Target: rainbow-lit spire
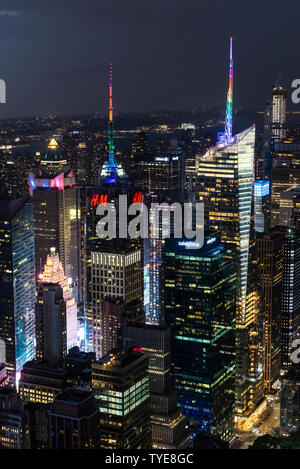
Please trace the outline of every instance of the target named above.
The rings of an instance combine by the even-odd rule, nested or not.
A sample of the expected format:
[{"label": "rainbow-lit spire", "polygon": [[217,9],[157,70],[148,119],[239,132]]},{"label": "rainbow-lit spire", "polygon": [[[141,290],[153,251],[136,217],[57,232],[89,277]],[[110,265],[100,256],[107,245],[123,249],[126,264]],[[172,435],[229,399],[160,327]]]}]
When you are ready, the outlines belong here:
[{"label": "rainbow-lit spire", "polygon": [[227,97],[226,109],[225,128],[225,133],[224,135],[226,143],[230,143],[232,139],[232,122],[233,100],[233,65],[232,44],[232,37],[230,37],[230,58],[229,79],[229,87]]},{"label": "rainbow-lit spire", "polygon": [[112,63],[110,63],[109,80],[109,119],[108,136],[109,158],[109,164],[110,168],[115,166],[114,151],[114,144],[113,139],[114,133],[113,116],[113,112],[112,91]]}]

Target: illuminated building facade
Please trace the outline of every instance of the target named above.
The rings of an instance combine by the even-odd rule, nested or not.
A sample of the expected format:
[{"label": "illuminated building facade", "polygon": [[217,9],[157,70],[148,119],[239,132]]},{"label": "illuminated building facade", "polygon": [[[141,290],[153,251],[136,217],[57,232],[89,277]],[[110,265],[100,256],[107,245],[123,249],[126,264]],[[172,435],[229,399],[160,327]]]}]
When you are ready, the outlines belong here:
[{"label": "illuminated building facade", "polygon": [[151,417],[152,439],[152,449],[175,449],[186,448],[190,436],[186,430],[186,420],[181,411],[177,406],[177,394],[174,389],[171,374],[171,337],[170,328],[162,325],[157,325],[131,324],[124,327],[123,332],[123,343],[125,349],[131,346],[138,345],[148,355],[149,363],[148,367],[149,373],[150,409]]},{"label": "illuminated building facade", "polygon": [[255,391],[261,387],[260,380],[259,363],[254,362],[256,354],[251,353],[259,346],[251,344],[256,334],[258,323],[258,306],[259,300],[256,292],[248,290],[249,279],[248,278],[252,192],[254,177],[255,125],[232,137],[232,78],[233,72],[232,51],[231,47],[229,79],[229,88],[227,100],[225,126],[225,132],[220,135],[216,146],[208,150],[199,162],[198,169],[198,194],[200,202],[204,202],[205,218],[205,225],[207,229],[220,234],[222,243],[234,250],[236,254],[237,284],[236,333],[237,356],[236,381],[236,411],[239,416],[245,415],[255,408],[261,396]]},{"label": "illuminated building facade", "polygon": [[279,225],[280,208],[280,204],[281,194],[289,190],[294,189],[300,184],[300,165],[294,168],[282,167],[273,167],[272,172],[271,197],[271,226],[274,227]]},{"label": "illuminated building facade", "polygon": [[37,330],[37,357],[53,363],[59,362],[71,348],[77,345],[77,305],[65,277],[63,267],[55,248],[50,248],[50,254],[48,254],[46,263],[43,272],[39,278],[36,312]]},{"label": "illuminated building facade", "polygon": [[4,355],[8,375],[12,383],[18,378],[24,364],[35,357],[35,284],[34,245],[33,218],[33,207],[31,199],[27,195],[9,200],[0,200],[0,323],[0,341],[2,360]]},{"label": "illuminated building facade", "polygon": [[270,102],[268,102],[264,114],[264,123],[263,138],[261,152],[257,157],[256,162],[255,169],[255,173],[256,179],[265,179],[270,181],[271,177],[272,162],[274,146],[274,141],[272,138],[272,107]]},{"label": "illuminated building facade", "polygon": [[254,184],[254,230],[257,232],[263,232],[268,231],[270,220],[270,182],[263,180],[257,180]]},{"label": "illuminated building facade", "polygon": [[57,142],[53,139],[50,143],[46,155],[42,158],[40,169],[29,174],[29,190],[33,197],[34,209],[35,262],[37,278],[41,273],[51,246],[54,246],[59,255],[68,283],[72,288],[77,302],[80,306],[82,298],[81,275],[80,238],[80,199],[79,190],[75,183],[75,178],[69,170],[66,161],[60,153]]},{"label": "illuminated building facade", "polygon": [[134,183],[137,190],[146,189],[152,192],[169,197],[178,199],[183,189],[183,184],[181,183],[182,171],[181,153],[176,150],[173,155],[171,153],[156,155],[137,155],[135,158],[135,172]]},{"label": "illuminated building facade", "polygon": [[293,143],[285,141],[284,142],[275,143],[274,148],[273,157],[272,159],[273,167],[282,167],[295,168],[300,166],[300,143]]},{"label": "illuminated building facade", "polygon": [[23,406],[15,390],[11,388],[8,387],[4,388],[0,388],[0,449],[22,449],[23,437]]},{"label": "illuminated building facade", "polygon": [[273,384],[278,378],[280,373],[281,355],[281,311],[282,289],[283,267],[283,237],[281,232],[274,229],[264,234],[257,234],[256,245],[261,277],[261,282],[264,298],[265,314],[263,323],[264,325],[264,387],[266,393],[271,393]]},{"label": "illuminated building facade", "polygon": [[237,315],[236,319],[237,335],[237,346],[236,393],[237,399],[243,401],[237,404],[238,413],[242,414],[250,408],[254,408],[253,395],[253,389],[257,387],[257,383],[254,383],[251,369],[259,367],[258,363],[253,364],[250,357],[251,351],[249,344],[254,336],[254,330],[257,326],[258,315],[252,310],[256,307],[251,293],[247,291],[249,258],[251,209],[254,172],[254,160],[255,128],[254,126],[232,138],[231,144],[224,143],[218,144],[207,152],[199,163],[198,170],[198,192],[200,201],[204,203],[205,217],[205,223],[207,228],[220,234],[222,242],[235,250],[237,257]]},{"label": "illuminated building facade", "polygon": [[95,394],[96,402],[100,412],[100,448],[105,449],[146,449],[150,447],[151,438],[150,419],[150,406],[148,364],[147,355],[137,348],[126,352],[112,352],[92,364],[92,388]]},{"label": "illuminated building facade", "polygon": [[66,371],[62,368],[54,367],[44,361],[32,360],[24,365],[19,383],[19,394],[23,402],[32,402],[42,404],[49,404],[53,402],[55,396],[64,390],[66,386]]},{"label": "illuminated building facade", "polygon": [[293,350],[292,345],[293,341],[300,338],[300,240],[299,233],[290,228],[281,229],[284,235],[283,244],[283,269],[282,292],[281,317],[281,367],[286,370],[292,366],[291,355]]},{"label": "illuminated building facade", "polygon": [[36,354],[38,359],[45,360],[55,367],[60,362],[67,353],[66,320],[66,305],[63,296],[63,292],[61,286],[57,284],[39,284],[37,292],[36,317],[36,329],[37,347]]},{"label": "illuminated building facade", "polygon": [[132,149],[131,154],[132,152],[132,158],[134,159],[136,155],[148,155],[149,153],[149,148],[148,135],[144,131],[140,131],[142,132],[139,132],[136,139],[132,144]]},{"label": "illuminated building facade", "polygon": [[[163,251],[164,241],[162,238],[162,221],[159,225],[159,237],[154,237],[150,228],[149,233],[149,237],[144,239],[144,305],[146,316],[146,323],[159,325],[163,318],[164,310],[164,293],[163,276],[164,272],[163,257]],[[154,193],[152,192],[144,196],[144,202],[150,211],[151,203],[159,203],[159,197]]]},{"label": "illuminated building facade", "polygon": [[166,240],[165,267],[165,304],[166,322],[171,327],[172,341],[172,369],[178,394],[178,401],[188,420],[200,424],[201,428],[226,440],[230,439],[233,431],[234,417],[235,344],[235,329],[236,313],[235,309],[236,291],[236,264],[232,251],[223,245],[215,235],[208,235],[202,248],[191,249],[185,240]]},{"label": "illuminated building facade", "polygon": [[300,186],[295,187],[297,188],[293,188],[283,192],[281,192],[280,197],[279,222],[280,226],[286,226],[294,229],[299,231],[300,225]]},{"label": "illuminated building facade", "polygon": [[286,118],[286,103],[287,91],[281,87],[274,87],[272,91],[272,137],[275,142],[284,139],[286,132],[285,128]]},{"label": "illuminated building facade", "polygon": [[2,366],[0,363],[0,388],[3,387],[5,387],[8,383],[8,378],[7,373],[6,366],[2,364]]},{"label": "illuminated building facade", "polygon": [[[106,354],[111,349],[111,345],[117,341],[117,335],[119,327],[125,322],[126,316],[125,310],[127,310],[130,319],[137,320],[144,316],[142,309],[142,255],[141,250],[136,250],[132,249],[123,254],[119,254],[110,252],[92,252],[91,263],[92,298],[93,324],[93,350],[98,358]],[[122,300],[124,314],[119,310],[118,321],[118,328],[112,330],[112,324],[116,311],[116,299]],[[114,306],[108,306],[109,297]],[[109,310],[110,318],[106,318]],[[132,308],[133,314],[129,312]]]}]

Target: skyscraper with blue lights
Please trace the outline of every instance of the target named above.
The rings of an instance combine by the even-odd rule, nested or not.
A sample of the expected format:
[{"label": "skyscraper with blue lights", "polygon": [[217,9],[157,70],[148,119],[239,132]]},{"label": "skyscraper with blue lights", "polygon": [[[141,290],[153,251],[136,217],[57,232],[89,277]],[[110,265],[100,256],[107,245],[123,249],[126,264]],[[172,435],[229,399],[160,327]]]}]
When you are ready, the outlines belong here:
[{"label": "skyscraper with blue lights", "polygon": [[35,273],[33,207],[31,198],[27,195],[9,200],[0,200],[0,323],[0,339],[5,343],[5,358],[8,374],[11,382],[18,381],[23,365],[28,361],[33,359],[35,354]]},{"label": "skyscraper with blue lights", "polygon": [[230,439],[233,430],[234,414],[235,345],[235,327],[236,267],[234,255],[230,248],[221,244],[219,238],[213,234],[205,237],[205,242],[202,248],[191,249],[189,241],[170,239],[166,240],[165,265],[165,305],[166,321],[171,326],[172,344],[172,369],[178,394],[178,402],[189,421],[198,423],[201,428],[226,440]]}]

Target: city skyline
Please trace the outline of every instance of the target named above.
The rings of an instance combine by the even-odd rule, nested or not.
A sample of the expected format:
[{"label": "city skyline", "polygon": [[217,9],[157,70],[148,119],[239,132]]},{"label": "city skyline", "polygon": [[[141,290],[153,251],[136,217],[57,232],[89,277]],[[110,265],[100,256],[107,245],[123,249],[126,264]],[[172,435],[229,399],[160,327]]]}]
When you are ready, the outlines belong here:
[{"label": "city skyline", "polygon": [[[46,4],[31,0],[25,6],[18,0],[0,2],[0,25],[4,21],[3,37],[18,24],[18,40],[36,37],[26,68],[33,80],[27,90],[26,75],[18,75],[19,62],[15,67],[15,83],[24,78],[23,89],[32,111],[49,106],[65,110],[80,107],[80,115],[64,117],[0,119],[0,449],[83,449],[112,450],[104,462],[123,461],[120,450],[132,450],[127,463],[149,462],[149,455],[165,463],[183,462],[178,458],[200,457],[199,449],[300,448],[300,282],[300,112],[287,117],[291,95],[281,72],[271,86],[268,82],[273,70],[270,63],[283,68],[288,77],[294,53],[287,54],[292,23],[281,41],[287,62],[283,62],[276,36],[270,52],[268,40],[275,24],[261,23],[267,38],[260,49],[260,22],[269,12],[264,5],[245,5],[242,11],[235,9],[236,0],[203,2],[188,0],[179,11],[182,0],[159,2],[107,1],[68,2]],[[124,117],[124,105],[134,109],[183,103],[188,107],[192,96],[194,109],[187,112],[156,112]],[[85,106],[97,103],[104,92],[105,112],[84,119]],[[276,0],[268,19],[279,13],[274,31],[279,32],[288,14]],[[106,38],[97,58],[94,54],[100,32]],[[99,96],[94,97],[94,80],[105,72],[105,81],[96,85]],[[206,105],[213,98],[217,106],[209,110]],[[253,68],[253,46],[259,62]],[[253,107],[253,113],[242,108],[244,102]],[[39,61],[40,70],[36,76],[34,59]],[[21,110],[26,102],[15,96]],[[165,66],[158,66],[165,51]],[[115,127],[115,110],[121,118]],[[218,29],[212,28],[212,12]],[[51,35],[51,46],[43,53]],[[27,50],[28,40],[21,44]],[[162,449],[165,453],[148,452]]]}]

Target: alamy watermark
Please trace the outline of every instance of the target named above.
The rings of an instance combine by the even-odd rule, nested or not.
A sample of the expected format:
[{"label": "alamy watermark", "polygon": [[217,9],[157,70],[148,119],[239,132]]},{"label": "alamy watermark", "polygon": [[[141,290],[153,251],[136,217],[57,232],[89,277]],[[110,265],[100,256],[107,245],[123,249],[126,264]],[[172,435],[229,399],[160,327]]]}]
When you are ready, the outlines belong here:
[{"label": "alamy watermark", "polygon": [[177,203],[169,204],[165,202],[160,204],[156,203],[152,203],[150,209],[143,203],[132,203],[128,208],[127,199],[127,195],[120,195],[118,202],[118,218],[115,204],[106,202],[98,205],[96,214],[101,217],[96,227],[97,236],[102,239],[111,238],[129,238],[133,239],[150,237],[158,239],[177,238],[177,239],[184,238],[196,241],[190,243],[190,249],[198,249],[202,247],[204,243],[204,203],[199,203],[193,204],[188,202],[183,204]]},{"label": "alamy watermark", "polygon": [[0,102],[1,104],[5,104],[6,102],[6,84],[4,80],[0,79]]},{"label": "alamy watermark", "polygon": [[291,99],[294,104],[299,104],[300,100],[300,79],[294,79],[292,82],[291,87],[294,88],[294,91],[292,92]]}]

